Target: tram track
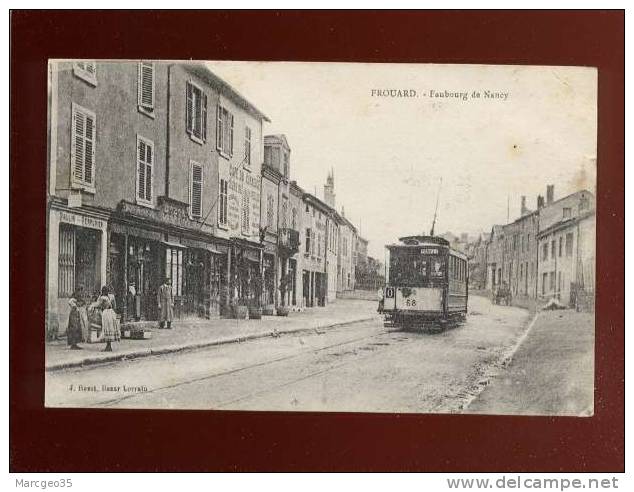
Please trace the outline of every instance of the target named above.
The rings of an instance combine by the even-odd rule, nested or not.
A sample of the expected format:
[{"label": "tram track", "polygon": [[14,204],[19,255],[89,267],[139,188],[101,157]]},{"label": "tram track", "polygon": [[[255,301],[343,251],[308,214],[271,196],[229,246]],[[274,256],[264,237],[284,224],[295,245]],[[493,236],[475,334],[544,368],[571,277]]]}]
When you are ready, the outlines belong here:
[{"label": "tram track", "polygon": [[[262,368],[276,364],[289,361],[310,355],[315,355],[338,347],[342,347],[363,341],[373,339],[396,331],[383,329],[380,332],[365,336],[358,337],[316,348],[305,349],[293,354],[283,356],[264,361],[206,375],[167,385],[157,387],[141,394],[132,394],[107,400],[103,400],[91,406],[94,407],[106,407],[114,405],[123,401],[145,396],[162,391],[173,389],[235,374],[253,369]],[[223,402],[220,406],[228,404],[231,402]],[[313,336],[320,336],[316,332]],[[328,371],[321,370],[319,373]],[[333,367],[327,370],[331,370],[335,367]],[[302,379],[300,377],[296,382]]]}]

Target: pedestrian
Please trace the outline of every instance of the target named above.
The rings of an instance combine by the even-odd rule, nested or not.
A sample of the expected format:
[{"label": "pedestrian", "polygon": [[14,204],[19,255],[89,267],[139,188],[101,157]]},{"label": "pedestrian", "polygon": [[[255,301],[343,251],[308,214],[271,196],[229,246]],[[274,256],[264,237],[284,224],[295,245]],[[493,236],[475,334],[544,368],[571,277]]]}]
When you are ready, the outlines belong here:
[{"label": "pedestrian", "polygon": [[114,297],[110,293],[108,287],[103,286],[101,290],[101,294],[95,302],[91,306],[92,309],[97,309],[101,310],[101,326],[103,334],[103,338],[106,343],[105,352],[112,352],[112,342],[120,340],[120,325],[113,307]]},{"label": "pedestrian", "polygon": [[71,350],[80,350],[80,348],[77,344],[84,341],[82,329],[82,322],[80,312],[80,306],[84,304],[81,295],[78,291],[74,291],[69,301],[70,310],[67,329],[67,343],[70,347]]},{"label": "pedestrian", "polygon": [[174,301],[172,287],[170,278],[166,277],[163,284],[159,287],[157,295],[159,314],[159,328],[164,328],[167,323],[167,329],[171,329],[171,323],[173,319],[173,311]]}]

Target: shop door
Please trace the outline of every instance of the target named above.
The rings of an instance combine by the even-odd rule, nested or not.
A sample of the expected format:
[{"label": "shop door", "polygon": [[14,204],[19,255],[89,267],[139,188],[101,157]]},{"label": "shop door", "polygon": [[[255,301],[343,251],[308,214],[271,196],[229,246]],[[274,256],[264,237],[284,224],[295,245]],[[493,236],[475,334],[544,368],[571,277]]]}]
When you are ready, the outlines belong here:
[{"label": "shop door", "polygon": [[108,284],[115,296],[116,302],[116,309],[120,314],[123,310],[127,295],[124,274],[124,238],[122,235],[113,233],[110,239],[108,258]]},{"label": "shop door", "polygon": [[184,291],[183,315],[186,317],[198,317],[202,318],[206,317],[206,305],[205,298],[209,296],[209,288],[208,283],[205,278],[205,274],[207,262],[204,252],[195,250],[187,250],[185,267],[186,273]]},{"label": "shop door", "polygon": [[75,288],[82,288],[84,293],[96,298],[100,293],[101,288],[99,276],[97,251],[101,232],[83,228],[75,228],[75,234],[76,256],[76,277]]},{"label": "shop door", "polygon": [[310,306],[309,302],[310,292],[310,274],[308,271],[304,271],[303,274],[303,294],[305,308]]},{"label": "shop door", "polygon": [[139,304],[140,318],[147,320],[154,320],[158,319],[158,302],[157,297],[158,287],[161,282],[159,267],[159,248],[155,242],[130,238],[128,269],[128,282],[135,282],[136,292],[136,297],[135,304]]}]

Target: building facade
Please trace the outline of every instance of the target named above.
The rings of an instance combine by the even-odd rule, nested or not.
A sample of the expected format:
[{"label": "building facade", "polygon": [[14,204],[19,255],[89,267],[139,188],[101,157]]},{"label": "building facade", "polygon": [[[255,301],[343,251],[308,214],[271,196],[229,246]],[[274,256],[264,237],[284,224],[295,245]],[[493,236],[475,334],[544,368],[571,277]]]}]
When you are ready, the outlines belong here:
[{"label": "building facade", "polygon": [[327,233],[331,219],[331,210],[322,200],[306,192],[303,196],[303,210],[302,229],[300,238],[302,259],[301,261],[303,302],[305,307],[326,306],[328,299],[328,277],[326,265],[329,260],[326,245]]},{"label": "building facade", "polygon": [[299,307],[298,288],[298,262],[301,197],[303,193],[294,182],[290,182],[290,160],[291,150],[285,135],[267,135],[265,137],[261,208],[263,212],[261,225],[262,235],[265,250],[264,275],[265,296],[267,304]]},{"label": "building facade", "polygon": [[339,247],[338,252],[337,283],[337,293],[355,290],[355,265],[357,237],[357,229],[350,221],[345,218],[345,214],[343,208],[341,214],[337,216],[339,223],[338,231],[339,233],[338,243]]},{"label": "building facade", "polygon": [[55,335],[63,334],[68,314],[68,300],[73,293],[91,299],[104,284],[115,294],[117,310],[124,320],[152,320],[157,318],[156,292],[165,277],[172,280],[176,317],[211,317],[221,314],[232,298],[245,302],[256,295],[261,259],[259,238],[260,206],[260,167],[263,157],[262,124],[267,118],[203,65],[154,62],[98,62],[88,60],[51,62],[49,69],[49,207],[47,236],[47,331]]},{"label": "building facade", "polygon": [[513,222],[504,226],[504,233],[506,240],[506,249],[505,260],[503,264],[504,276],[507,281],[513,295],[535,297],[537,285],[537,236],[539,228],[539,210],[531,211],[526,208],[526,197],[521,196],[521,216]]},{"label": "building facade", "polygon": [[594,292],[595,282],[595,246],[596,242],[595,223],[595,199],[593,194],[586,190],[579,191],[556,201],[554,199],[554,189],[549,187],[546,204],[540,211],[540,228],[537,245],[539,257],[537,285],[538,297],[542,299],[556,298],[564,305],[574,305],[579,290]]}]

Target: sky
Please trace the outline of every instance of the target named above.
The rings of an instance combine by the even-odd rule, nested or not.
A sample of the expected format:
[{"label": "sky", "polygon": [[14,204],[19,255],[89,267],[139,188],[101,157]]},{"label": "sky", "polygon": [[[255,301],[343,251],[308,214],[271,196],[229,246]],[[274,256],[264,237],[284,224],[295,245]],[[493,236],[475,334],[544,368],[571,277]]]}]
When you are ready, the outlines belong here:
[{"label": "sky", "polygon": [[[546,184],[555,184],[555,200],[583,188],[596,192],[597,77],[593,67],[555,67],[401,64],[302,63],[296,62],[222,62],[207,62],[210,69],[223,78],[272,120],[264,125],[264,134],[285,134],[291,148],[291,177],[305,190],[323,199],[323,187],[329,170],[334,169],[337,210],[345,209],[345,215],[369,242],[369,255],[383,260],[384,246],[403,236],[430,232],[437,196],[440,188],[436,233],[446,232],[478,234],[520,216],[520,195],[526,195],[528,208],[535,209],[538,194],[546,195]],[[375,93],[389,89],[416,91],[416,97],[384,97]],[[467,98],[436,96],[451,93],[467,94]],[[485,91],[502,95],[496,98],[485,98]]]}]

